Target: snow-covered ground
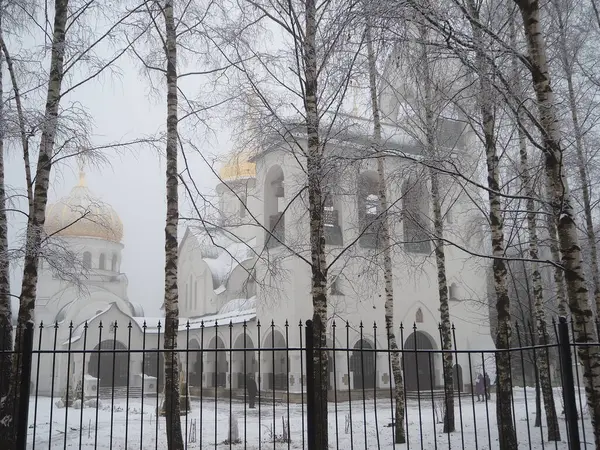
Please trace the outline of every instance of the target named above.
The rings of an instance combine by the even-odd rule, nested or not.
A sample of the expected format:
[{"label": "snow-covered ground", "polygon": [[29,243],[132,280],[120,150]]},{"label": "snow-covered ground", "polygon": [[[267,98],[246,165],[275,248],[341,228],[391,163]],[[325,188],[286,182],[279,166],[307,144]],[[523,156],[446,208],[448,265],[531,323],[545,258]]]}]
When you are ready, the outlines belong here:
[{"label": "snow-covered ground", "polygon": [[[330,448],[349,450],[354,449],[396,448],[403,449],[498,449],[495,415],[495,400],[480,404],[469,397],[461,397],[461,406],[456,402],[456,432],[449,435],[442,433],[441,425],[435,416],[440,407],[432,404],[431,399],[421,401],[420,409],[416,400],[410,400],[407,407],[408,433],[408,444],[392,446],[391,407],[389,399],[378,400],[376,409],[373,400],[366,400],[364,409],[362,400],[353,401],[351,405],[347,402],[329,405]],[[99,408],[69,409],[53,407],[50,398],[39,397],[36,404],[33,398],[30,403],[28,448],[45,449],[49,448],[166,449],[166,431],[164,418],[159,418],[157,430],[156,419],[156,398],[144,398],[143,413],[140,399],[129,399],[129,413],[126,413],[126,399],[104,400]],[[307,448],[302,429],[306,430],[306,413],[300,404],[273,404],[264,398],[260,411],[247,409],[242,402],[204,398],[202,402],[198,399],[192,399],[192,411],[182,418],[182,428],[187,437],[187,448],[231,448],[224,442],[228,436],[230,410],[237,419],[241,443],[230,447],[237,449]],[[567,449],[564,416],[560,416],[562,442],[550,444],[546,439],[545,422],[542,429],[533,427],[535,415],[535,397],[533,389],[525,391],[521,388],[514,391],[514,409],[520,449]],[[580,423],[581,435],[590,450],[594,447],[590,422],[584,406],[583,419]],[[289,416],[291,443],[283,441],[283,419],[287,422]],[[556,403],[559,415],[562,409],[560,394],[557,390]]]}]

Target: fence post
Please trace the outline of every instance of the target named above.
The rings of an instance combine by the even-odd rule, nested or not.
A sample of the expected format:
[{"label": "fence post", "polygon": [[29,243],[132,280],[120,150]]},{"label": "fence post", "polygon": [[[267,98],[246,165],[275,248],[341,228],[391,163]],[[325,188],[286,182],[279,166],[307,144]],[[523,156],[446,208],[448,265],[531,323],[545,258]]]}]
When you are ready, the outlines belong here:
[{"label": "fence post", "polygon": [[22,336],[22,341],[21,376],[19,391],[19,398],[17,414],[17,439],[16,437],[17,450],[25,450],[27,442],[29,404],[33,343],[33,322],[28,322]]},{"label": "fence post", "polygon": [[568,325],[565,317],[560,317],[558,326],[559,342],[559,352],[562,370],[562,384],[566,422],[567,422],[568,439],[569,441],[568,446],[569,450],[580,450],[580,441],[578,423],[578,414],[575,395],[573,369]]},{"label": "fence post", "polygon": [[307,320],[305,328],[305,335],[306,349],[305,353],[306,361],[306,371],[307,403],[307,438],[308,450],[317,450],[316,444],[315,421],[315,391],[314,368],[314,344],[313,321]]}]

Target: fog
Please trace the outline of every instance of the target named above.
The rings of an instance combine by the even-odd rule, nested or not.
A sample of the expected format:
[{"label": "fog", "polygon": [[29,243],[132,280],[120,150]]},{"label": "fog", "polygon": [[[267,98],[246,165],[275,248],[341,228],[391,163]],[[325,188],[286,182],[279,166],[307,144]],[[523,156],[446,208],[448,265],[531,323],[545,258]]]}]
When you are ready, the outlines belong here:
[{"label": "fog", "polygon": [[[126,149],[106,151],[108,163],[100,166],[87,166],[85,170],[88,187],[96,196],[113,207],[122,219],[124,229],[122,270],[129,279],[129,300],[143,305],[146,315],[157,315],[164,295],[164,250],[165,192],[164,160],[156,150],[147,145],[137,145]],[[70,95],[69,102],[79,102],[93,118],[93,134],[90,138],[93,144],[119,141],[124,142],[163,132],[165,128],[166,98],[163,92],[151,91],[147,78],[140,72],[136,62],[124,57],[119,63],[120,75],[111,75],[89,82]],[[227,152],[231,146],[229,136],[218,117],[208,124],[212,132],[199,128],[193,137],[214,169],[218,169],[217,156]],[[49,200],[51,204],[67,194],[78,181],[78,163],[72,158],[53,167]],[[6,153],[6,181],[8,189],[17,189],[24,194],[25,182],[22,154],[19,146],[15,145]],[[193,177],[201,190],[208,192],[215,187],[217,179],[208,165],[197,155],[188,155]],[[9,215],[9,245],[14,249],[25,231],[25,221],[22,214]],[[11,270],[11,292],[19,296],[22,267],[13,263]],[[185,216],[191,209],[183,197],[180,213]],[[37,157],[37,153],[31,157],[33,163]],[[190,138],[189,130],[184,133]]]}]

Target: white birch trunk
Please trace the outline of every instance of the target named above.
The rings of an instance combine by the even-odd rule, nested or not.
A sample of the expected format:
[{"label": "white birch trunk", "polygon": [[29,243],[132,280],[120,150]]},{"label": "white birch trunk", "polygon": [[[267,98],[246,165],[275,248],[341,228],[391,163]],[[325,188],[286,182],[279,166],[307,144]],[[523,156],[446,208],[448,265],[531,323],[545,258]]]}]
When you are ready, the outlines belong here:
[{"label": "white birch trunk", "polygon": [[389,222],[387,212],[388,208],[386,180],[384,158],[379,156],[382,138],[380,114],[377,89],[376,61],[373,48],[370,24],[367,23],[366,34],[367,45],[371,102],[374,126],[374,143],[377,160],[377,166],[380,208],[383,215],[380,230],[380,240],[382,247],[385,289],[385,319],[392,370],[395,387],[394,394],[396,404],[394,420],[395,425],[395,443],[405,443],[406,439],[404,426],[405,414],[405,402],[403,378],[398,347],[395,334],[394,313],[394,301],[392,251],[390,236]]},{"label": "white birch trunk", "polygon": [[570,110],[575,142],[579,180],[582,187],[582,192],[587,242],[590,250],[591,264],[591,273],[594,290],[594,302],[596,318],[600,312],[600,276],[598,262],[598,256],[596,238],[596,234],[594,230],[591,201],[591,187],[588,176],[583,146],[582,132],[579,120],[573,82],[573,78],[572,65],[569,64],[569,53],[567,49],[566,34],[565,25],[560,11],[557,12],[559,27],[559,46],[561,54],[563,71],[567,82],[569,108]]},{"label": "white birch trunk", "polygon": [[[567,178],[563,166],[563,154],[560,141],[561,136],[554,95],[551,86],[544,38],[540,21],[539,3],[535,0],[520,0],[516,2],[523,18],[524,30],[527,41],[532,80],[538,104],[540,121],[545,131],[543,139],[546,181],[554,210],[559,212],[557,229],[565,276],[569,307],[572,315],[575,341],[580,344],[596,341],[596,335],[592,312],[588,303],[587,290],[573,207],[572,207]],[[596,447],[600,449],[600,402],[594,400],[600,397],[600,350],[596,345],[588,347],[578,347],[578,355],[583,368],[584,381],[590,415],[595,438]]]},{"label": "white birch trunk", "polygon": [[[11,308],[9,262],[8,253],[7,224],[4,164],[4,148],[5,128],[6,124],[4,114],[3,78],[4,58],[0,54],[0,351],[7,353],[0,354],[0,399],[8,395],[11,372],[13,343],[12,338],[12,313]],[[10,408],[4,409],[6,402],[0,402],[0,418],[12,413]],[[3,434],[6,430],[0,427],[0,441],[2,441]],[[0,12],[0,30],[2,26],[1,21],[1,9]]]},{"label": "white birch trunk", "polygon": [[[539,385],[543,396],[549,441],[561,441],[560,431],[550,376],[549,365],[549,350],[543,346],[548,344],[547,324],[542,280],[538,262],[539,254],[536,207],[534,200],[535,194],[533,183],[531,179],[529,166],[526,135],[521,125],[517,125],[520,155],[520,171],[521,183],[527,198],[526,206],[527,214],[527,226],[529,241],[529,255],[532,260],[531,265],[531,274],[534,302],[533,312],[536,326],[536,332],[531,341],[541,346],[536,359],[536,407],[540,406]],[[519,96],[522,92],[521,81],[516,58],[512,57],[513,83]],[[514,23],[514,15],[509,10],[510,18],[510,33],[511,45],[515,48],[516,40],[516,33]],[[524,119],[521,114],[517,111],[517,124],[523,124]],[[536,423],[540,417],[539,412],[536,416]]]},{"label": "white birch trunk", "polygon": [[[511,341],[511,321],[510,300],[507,287],[507,269],[504,259],[505,251],[502,208],[500,196],[496,193],[500,191],[498,160],[496,148],[495,121],[491,96],[493,92],[489,76],[481,30],[472,23],[472,29],[475,51],[476,63],[479,81],[479,104],[485,141],[489,204],[490,208],[489,218],[493,259],[493,265],[494,287],[496,295],[497,326],[496,341],[497,350],[509,349]],[[510,357],[510,353],[501,351],[496,354],[497,388],[497,418],[500,449],[505,450],[512,450],[517,448],[517,439],[513,423],[512,408],[512,385]],[[479,14],[473,0],[467,0],[469,12],[479,23]]]},{"label": "white birch trunk", "polygon": [[[55,15],[54,19],[49,79],[40,146],[36,170],[35,183],[26,234],[26,243],[18,320],[18,327],[23,329],[28,322],[33,320],[35,300],[37,294],[38,264],[44,224],[50,175],[52,166],[52,159],[58,120],[58,112],[61,95],[64,65],[64,51],[66,35],[66,25],[68,14],[68,0],[56,0],[54,6]],[[21,378],[21,368],[13,364],[9,399],[19,402],[18,383]],[[13,426],[12,417],[0,417],[0,427]],[[20,353],[21,342],[17,340],[15,344],[15,352]]]},{"label": "white birch trunk", "polygon": [[[431,197],[433,213],[433,221],[435,237],[434,241],[437,271],[438,291],[440,306],[440,318],[442,349],[445,351],[442,356],[445,397],[445,404],[443,432],[448,433],[455,431],[454,396],[452,340],[452,326],[450,318],[446,272],[443,217],[441,206],[439,178],[437,171],[430,166],[431,192]],[[423,50],[422,59],[422,81],[424,85],[424,99],[425,127],[427,156],[435,161],[437,156],[435,137],[436,131],[433,109],[433,88],[429,63],[429,57],[426,44],[427,40],[427,35],[425,27],[421,27],[421,37]]]},{"label": "white birch trunk", "polygon": [[318,83],[316,45],[317,23],[316,19],[317,7],[315,0],[305,0],[305,34],[303,43],[304,71],[304,101],[306,116],[307,138],[307,169],[310,225],[311,269],[311,293],[313,305],[313,318],[315,353],[314,362],[316,386],[315,436],[317,448],[328,449],[328,408],[327,403],[328,379],[328,363],[327,352],[319,350],[326,347],[327,295],[327,275],[328,271],[325,250],[324,218],[323,214],[324,208],[322,183],[324,179],[323,166],[323,156],[319,134],[319,120],[317,107]]},{"label": "white birch trunk", "polygon": [[179,359],[177,350],[177,334],[179,322],[178,293],[177,281],[178,259],[178,173],[177,169],[178,149],[178,102],[177,79],[177,41],[174,14],[174,0],[165,0],[163,12],[165,21],[165,48],[167,64],[166,72],[167,86],[167,134],[166,157],[166,198],[167,206],[165,232],[165,291],[164,295],[165,317],[164,339],[165,359],[165,375],[163,411],[166,419],[166,429],[168,446],[169,450],[184,450],[184,445],[181,428],[180,411],[180,396]]}]

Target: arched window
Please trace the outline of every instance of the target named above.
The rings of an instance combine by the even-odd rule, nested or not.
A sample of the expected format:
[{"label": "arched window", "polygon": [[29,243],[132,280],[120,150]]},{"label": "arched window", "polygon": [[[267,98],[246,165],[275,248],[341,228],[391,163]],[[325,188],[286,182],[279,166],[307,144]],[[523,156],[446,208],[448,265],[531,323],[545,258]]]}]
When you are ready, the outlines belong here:
[{"label": "arched window", "polygon": [[418,323],[423,323],[423,313],[421,308],[418,308],[416,313],[415,322]]},{"label": "arched window", "polygon": [[358,181],[358,203],[357,201],[358,210],[359,230],[362,234],[359,240],[360,246],[368,248],[375,248],[379,245],[382,219],[382,214],[379,197],[379,185],[377,175],[374,171],[360,173]]},{"label": "arched window", "polygon": [[115,252],[112,256],[111,263],[111,270],[114,272],[118,271],[117,270],[117,258],[118,258],[116,253]]},{"label": "arched window", "polygon": [[84,268],[89,269],[91,269],[91,253],[87,251],[83,253],[83,264]]},{"label": "arched window", "polygon": [[405,247],[405,251],[415,253],[429,253],[431,249],[427,223],[427,216],[429,196],[424,181],[420,180],[410,179],[403,187],[402,197],[403,205],[403,224]]},{"label": "arched window", "polygon": [[99,269],[104,270],[105,270],[106,262],[106,257],[104,253],[101,253],[99,259]]},{"label": "arched window", "polygon": [[265,244],[268,248],[279,246],[281,242],[285,241],[285,219],[284,215],[285,201],[284,175],[280,166],[276,165],[270,168],[265,179],[264,192],[264,211],[265,225],[268,230],[265,237]]}]

